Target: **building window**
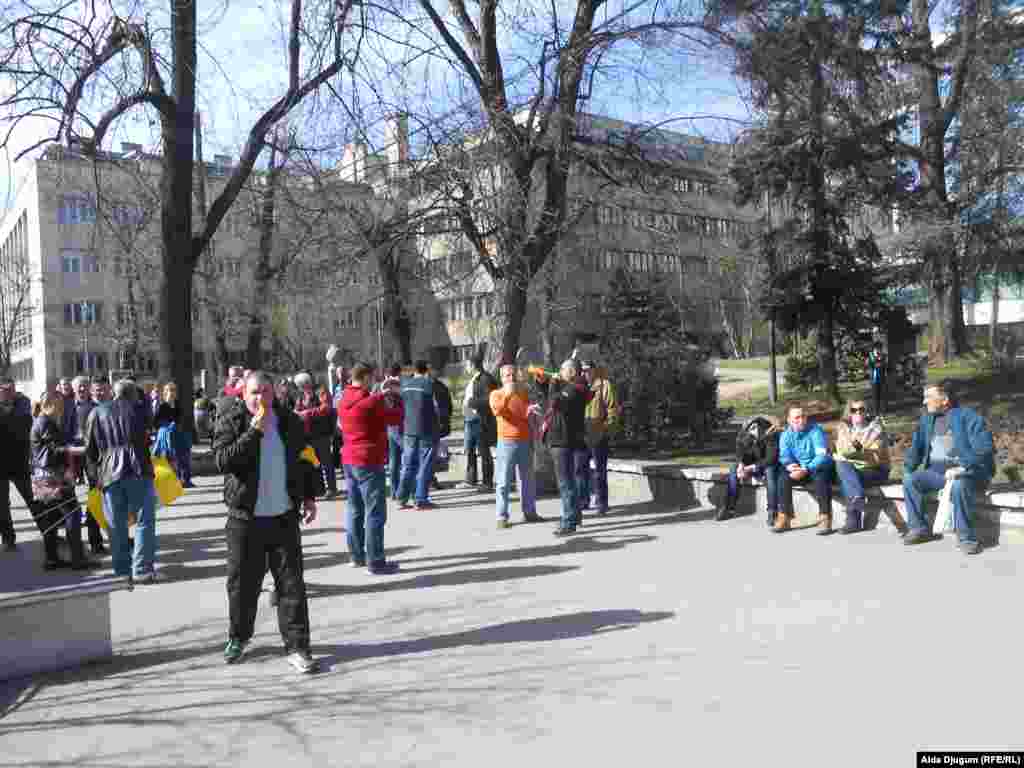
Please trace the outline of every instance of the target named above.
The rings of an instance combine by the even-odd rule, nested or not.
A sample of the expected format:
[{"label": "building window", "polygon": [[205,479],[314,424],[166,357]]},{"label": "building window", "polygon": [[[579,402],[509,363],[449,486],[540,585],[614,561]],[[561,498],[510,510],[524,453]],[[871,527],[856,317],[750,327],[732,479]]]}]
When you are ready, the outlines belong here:
[{"label": "building window", "polygon": [[90,352],[86,355],[83,351],[74,353],[74,373],[79,374],[104,370],[107,368],[106,361],[106,355],[101,352]]},{"label": "building window", "polygon": [[65,325],[71,326],[84,325],[94,325],[102,322],[102,304],[97,302],[74,302],[64,304],[64,319]]},{"label": "building window", "polygon": [[65,195],[61,197],[58,209],[58,224],[74,224],[95,222],[96,216],[96,209],[94,204],[88,196],[82,195]]},{"label": "building window", "polygon": [[18,382],[24,382],[34,380],[34,360],[31,358],[11,364],[9,371],[10,375]]},{"label": "building window", "polygon": [[61,256],[62,268],[62,272],[66,274],[74,274],[82,271],[82,260],[79,251],[63,251]]}]

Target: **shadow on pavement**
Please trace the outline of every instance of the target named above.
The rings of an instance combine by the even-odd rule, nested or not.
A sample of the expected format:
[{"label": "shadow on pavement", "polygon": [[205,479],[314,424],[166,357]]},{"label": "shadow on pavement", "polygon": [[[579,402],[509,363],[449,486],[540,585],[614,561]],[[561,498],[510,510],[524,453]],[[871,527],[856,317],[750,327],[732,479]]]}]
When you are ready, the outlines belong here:
[{"label": "shadow on pavement", "polygon": [[341,595],[368,594],[437,587],[456,586],[468,584],[494,582],[538,576],[551,575],[577,570],[579,566],[563,566],[537,565],[528,567],[509,566],[487,569],[483,568],[417,576],[411,579],[400,579],[401,571],[394,578],[384,577],[371,577],[382,580],[366,585],[352,585],[317,584],[307,581],[307,595],[310,600]]},{"label": "shadow on pavement", "polygon": [[421,653],[467,646],[481,646],[511,643],[537,643],[573,639],[629,629],[640,624],[672,618],[676,614],[671,611],[643,611],[635,609],[607,609],[501,623],[476,629],[410,640],[395,641],[376,644],[354,644],[313,647],[314,655],[321,656],[322,669],[327,672],[333,665],[351,660]]},{"label": "shadow on pavement", "polygon": [[[402,561],[402,573],[413,573],[480,564],[494,563],[504,561],[530,560],[539,558],[564,555],[568,552],[596,552],[623,549],[626,545],[655,541],[656,537],[643,534],[612,539],[602,540],[580,535],[560,540],[551,544],[500,550],[492,550],[406,559]],[[437,565],[417,567],[406,567],[407,563],[433,562],[440,561]]]}]

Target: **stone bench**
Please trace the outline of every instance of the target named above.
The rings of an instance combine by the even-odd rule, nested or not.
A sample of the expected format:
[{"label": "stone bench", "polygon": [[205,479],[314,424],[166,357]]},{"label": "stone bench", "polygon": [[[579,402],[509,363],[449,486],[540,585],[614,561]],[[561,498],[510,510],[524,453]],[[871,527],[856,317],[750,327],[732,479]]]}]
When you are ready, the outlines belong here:
[{"label": "stone bench", "polygon": [[41,589],[0,597],[0,680],[4,680],[111,658],[113,653],[111,630],[110,594],[115,591],[132,589],[131,580],[125,576],[92,579],[69,585]]},{"label": "stone bench", "polygon": [[[609,465],[609,486],[637,491],[647,485],[656,502],[670,504],[677,503],[684,508],[693,506],[718,507],[725,499],[728,473],[717,467],[687,467],[676,465],[610,460]],[[986,546],[997,544],[1003,534],[1024,539],[1024,488],[1008,484],[996,484],[978,493],[975,509],[975,523],[980,541]],[[902,518],[903,487],[901,481],[866,489],[865,527],[896,529],[891,520],[895,511]],[[767,494],[764,484],[756,480],[741,482],[737,508],[742,513],[765,514],[767,506]],[[817,503],[810,488],[796,487],[793,492],[794,526],[811,526],[816,523],[818,512]],[[846,521],[846,503],[835,486],[832,501],[834,527],[841,527]],[[937,507],[936,494],[929,497],[928,510],[933,517]]]}]

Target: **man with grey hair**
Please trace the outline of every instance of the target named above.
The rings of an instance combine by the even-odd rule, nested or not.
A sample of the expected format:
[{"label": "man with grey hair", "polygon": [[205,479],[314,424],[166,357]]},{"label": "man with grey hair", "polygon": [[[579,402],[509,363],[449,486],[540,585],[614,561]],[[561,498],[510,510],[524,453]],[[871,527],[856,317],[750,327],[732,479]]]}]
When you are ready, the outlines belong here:
[{"label": "man with grey hair", "polygon": [[927,542],[939,537],[933,534],[924,510],[924,496],[948,486],[952,508],[953,526],[958,535],[960,548],[965,554],[974,555],[981,551],[973,521],[973,510],[977,490],[987,486],[995,472],[993,438],[982,417],[972,409],[959,406],[950,396],[946,385],[931,385],[924,389],[924,403],[927,412],[921,417],[910,447],[905,453],[903,486],[908,529],[904,542],[908,546]]},{"label": "man with grey hair", "polygon": [[274,400],[273,379],[262,371],[254,371],[246,378],[243,398],[227,400],[216,422],[213,450],[218,469],[224,474],[223,494],[228,513],[226,528],[227,554],[227,590],[229,602],[229,638],[223,654],[226,664],[240,661],[254,632],[259,596],[268,566],[274,580],[279,625],[289,663],[301,673],[315,672],[316,665],[310,653],[310,633],[299,522],[311,523],[316,517],[317,468],[299,457],[308,444],[301,419]]},{"label": "man with grey hair", "polygon": [[[85,430],[88,418],[95,406],[91,397],[89,376],[79,375],[72,380],[74,395],[73,401],[66,401],[64,413],[64,435],[68,445],[85,446]],[[85,515],[90,549],[93,554],[101,554],[105,552],[100,526],[91,515]],[[84,480],[84,462],[77,456],[73,458],[76,477],[80,482]]]},{"label": "man with grey hair", "polygon": [[[136,583],[153,583],[159,580],[154,565],[156,549],[155,519],[156,499],[153,468],[148,450],[146,423],[135,403],[136,385],[128,380],[119,380],[114,387],[115,399],[110,403],[93,409],[87,422],[85,433],[85,450],[86,469],[91,485],[100,489],[104,497],[104,508],[109,522],[112,560],[115,576],[132,576]],[[134,552],[129,552],[128,535],[128,516],[132,513],[136,514],[136,530],[134,540]]]}]

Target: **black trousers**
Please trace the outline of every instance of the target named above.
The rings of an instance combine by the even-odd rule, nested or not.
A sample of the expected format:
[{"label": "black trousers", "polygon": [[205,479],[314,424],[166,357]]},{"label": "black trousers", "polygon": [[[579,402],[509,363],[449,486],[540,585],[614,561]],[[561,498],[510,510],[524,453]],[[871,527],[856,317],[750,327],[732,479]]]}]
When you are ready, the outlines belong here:
[{"label": "black trousers", "polygon": [[788,514],[792,514],[793,508],[792,490],[794,486],[813,486],[815,496],[818,502],[820,515],[831,516],[832,512],[831,503],[833,466],[829,464],[812,472],[802,480],[794,481],[784,467],[780,473],[780,486],[782,509]]},{"label": "black trousers", "polygon": [[0,471],[0,538],[4,543],[16,541],[16,536],[11,512],[10,489],[10,483],[13,483],[32,513],[34,506],[34,500],[27,465],[24,470],[16,470],[12,472],[8,467]]},{"label": "black trousers", "polygon": [[873,406],[873,413],[877,416],[883,414],[885,406],[884,391],[885,382],[883,381],[872,382]]},{"label": "black trousers", "polygon": [[494,460],[491,450],[493,446],[480,442],[479,445],[471,442],[468,448],[467,456],[466,483],[476,486],[477,480],[477,456],[479,452],[482,481],[485,486],[494,486]]},{"label": "black trousers", "polygon": [[230,638],[247,643],[253,636],[259,598],[265,573],[270,568],[278,598],[278,624],[286,651],[308,650],[310,642],[308,605],[303,573],[303,563],[298,516],[292,512],[272,517],[256,517],[249,521],[229,518],[226,525],[227,557],[227,589],[229,604]]}]

